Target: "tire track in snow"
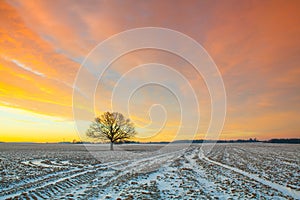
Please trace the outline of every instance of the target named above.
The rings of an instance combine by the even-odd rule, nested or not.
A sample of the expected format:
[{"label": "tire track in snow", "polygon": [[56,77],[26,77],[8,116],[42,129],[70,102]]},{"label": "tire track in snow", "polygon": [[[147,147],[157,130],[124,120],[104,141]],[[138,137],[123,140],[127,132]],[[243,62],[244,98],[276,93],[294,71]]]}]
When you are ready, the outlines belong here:
[{"label": "tire track in snow", "polygon": [[[185,149],[181,149],[183,150],[179,150],[172,152],[166,153],[150,156],[150,157],[134,159],[127,162],[125,167],[123,163],[118,164],[108,167],[115,171],[113,172],[115,173],[109,173],[108,176],[104,176],[105,180],[106,181],[101,181],[96,188],[92,188],[88,190],[88,194],[94,194],[96,190],[103,189],[101,194],[97,194],[102,196],[111,195],[110,192],[111,193],[110,187],[119,181],[123,179],[127,179],[128,177],[133,178],[132,174],[139,173],[149,173],[148,170],[153,171],[151,167],[156,166],[156,168],[160,168],[163,163],[170,162],[170,160],[175,159],[180,156],[183,155],[181,154],[187,150]],[[89,198],[95,198],[91,195],[85,197]]]},{"label": "tire track in snow", "polygon": [[[169,158],[181,152],[186,150],[179,150],[177,151],[160,154],[143,158],[121,161],[116,161],[104,163],[99,164],[94,166],[90,166],[83,169],[77,169],[79,168],[69,170],[64,172],[60,172],[56,174],[52,174],[52,176],[47,175],[42,177],[37,180],[35,180],[19,185],[18,184],[18,188],[23,188],[22,190],[8,189],[10,190],[1,191],[0,199],[7,199],[14,198],[20,196],[24,193],[34,194],[35,190],[41,189],[49,187],[53,187],[57,184],[66,181],[73,178],[77,178],[85,175],[89,173],[95,173],[100,170],[106,168],[110,168],[116,171],[118,170],[113,167],[122,167],[123,165],[127,165],[127,167],[123,168],[123,172],[119,175],[121,176],[131,171],[127,168],[132,169],[134,166],[143,168],[149,162],[154,160],[158,160],[164,157],[168,157]],[[67,188],[61,190],[64,190],[59,192],[64,196],[64,192],[67,192]],[[77,184],[78,187],[82,184]]]},{"label": "tire track in snow", "polygon": [[255,175],[242,170],[234,167],[230,166],[224,164],[210,159],[205,156],[202,149],[201,148],[198,155],[199,159],[200,159],[204,160],[213,164],[218,165],[222,167],[238,173],[243,175],[260,183],[270,187],[284,194],[292,197],[296,199],[300,199],[300,192],[284,186],[261,178]]},{"label": "tire track in snow", "polygon": [[51,174],[51,176],[47,175],[32,181],[24,183],[24,184],[17,185],[18,188],[24,188],[24,189],[14,192],[16,189],[14,188],[2,191],[1,192],[0,199],[7,199],[16,197],[22,195],[22,193],[27,192],[33,192],[38,189],[45,188],[49,186],[54,185],[60,182],[68,180],[68,179],[76,177],[86,175],[84,174],[95,172],[104,168],[111,167],[124,164],[125,163],[130,161],[123,161],[116,163],[115,161],[113,162],[103,163],[90,167],[89,167],[82,169],[74,168],[76,169],[71,169],[67,171],[63,171],[53,174]]}]

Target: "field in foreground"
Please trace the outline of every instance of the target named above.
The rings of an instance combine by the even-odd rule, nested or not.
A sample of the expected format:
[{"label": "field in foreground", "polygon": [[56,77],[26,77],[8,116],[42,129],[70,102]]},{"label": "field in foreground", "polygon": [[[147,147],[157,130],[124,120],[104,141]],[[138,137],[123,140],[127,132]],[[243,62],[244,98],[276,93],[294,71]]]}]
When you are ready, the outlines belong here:
[{"label": "field in foreground", "polygon": [[[158,145],[130,145],[120,146],[113,152],[107,151],[108,145],[87,146],[93,155],[88,152],[84,146],[68,144],[16,144],[2,143],[0,147],[0,199],[18,198],[23,199],[149,199],[244,199],[300,199],[300,145],[258,144],[218,144],[208,153],[203,153],[201,145],[193,145],[184,151],[179,149],[176,145],[163,148]],[[98,159],[93,158],[94,154]]]}]

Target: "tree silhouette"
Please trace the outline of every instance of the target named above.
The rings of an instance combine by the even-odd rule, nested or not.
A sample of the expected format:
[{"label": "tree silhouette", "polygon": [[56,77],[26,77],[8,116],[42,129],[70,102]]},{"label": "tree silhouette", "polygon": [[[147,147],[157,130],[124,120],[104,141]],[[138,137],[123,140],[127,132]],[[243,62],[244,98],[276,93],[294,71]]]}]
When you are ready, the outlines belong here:
[{"label": "tree silhouette", "polygon": [[95,122],[92,123],[86,133],[87,136],[93,138],[109,141],[110,141],[110,149],[113,150],[113,144],[116,142],[120,141],[134,137],[136,133],[134,126],[130,119],[126,119],[121,113],[115,112],[105,112],[99,117],[95,118]]}]

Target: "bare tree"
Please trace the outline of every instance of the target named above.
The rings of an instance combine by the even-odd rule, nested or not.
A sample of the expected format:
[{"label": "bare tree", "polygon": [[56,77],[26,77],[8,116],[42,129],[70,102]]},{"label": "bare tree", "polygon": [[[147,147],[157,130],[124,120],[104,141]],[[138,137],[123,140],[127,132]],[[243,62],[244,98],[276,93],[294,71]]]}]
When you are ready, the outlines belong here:
[{"label": "bare tree", "polygon": [[86,133],[88,137],[109,141],[110,141],[110,149],[113,150],[113,144],[116,142],[120,141],[134,137],[136,133],[134,126],[134,124],[129,120],[131,119],[126,119],[121,113],[115,112],[105,112],[99,117],[95,118],[95,122],[92,123]]}]

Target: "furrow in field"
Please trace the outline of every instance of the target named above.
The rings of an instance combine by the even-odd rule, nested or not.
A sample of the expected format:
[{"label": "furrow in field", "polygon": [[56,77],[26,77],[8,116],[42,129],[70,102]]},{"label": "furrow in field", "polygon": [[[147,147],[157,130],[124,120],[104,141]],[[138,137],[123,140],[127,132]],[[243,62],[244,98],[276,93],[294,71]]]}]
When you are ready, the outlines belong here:
[{"label": "furrow in field", "polygon": [[[95,180],[91,187],[90,187],[85,191],[85,195],[82,196],[82,198],[89,198],[89,199],[97,197],[98,198],[103,198],[108,197],[114,194],[118,196],[117,194],[121,192],[117,186],[117,185],[121,184],[123,185],[139,177],[152,172],[158,169],[165,163],[169,162],[181,154],[182,150],[174,152],[162,154],[145,158],[137,159],[132,160],[124,165],[124,163],[117,165],[112,166],[108,169],[107,169],[105,173],[99,173],[97,176],[97,180]],[[116,190],[116,192],[112,192],[112,190]],[[120,193],[119,196],[123,196]],[[125,187],[123,192],[126,190]]]},{"label": "furrow in field", "polygon": [[[60,193],[69,187],[80,184],[81,182],[77,180],[80,177],[90,173],[94,173],[99,170],[109,167],[116,166],[124,163],[128,161],[118,162],[119,163],[114,162],[95,165],[96,166],[91,166],[81,169],[75,168],[77,169],[72,169],[67,171],[63,171],[53,174],[44,176],[26,183],[18,185],[11,189],[1,191],[0,195],[1,199],[7,199],[19,196],[24,196],[25,198],[29,194],[35,193],[35,191],[44,191],[44,195],[48,197],[52,195],[56,195],[56,193],[51,193],[51,188],[49,192],[47,192],[44,190],[57,186],[59,187],[56,190]],[[74,179],[71,184],[70,179]],[[63,184],[64,187],[62,187],[62,182]],[[89,181],[89,179],[86,180]]]},{"label": "furrow in field", "polygon": [[[80,191],[79,196],[86,194],[86,190],[90,190],[94,188],[95,180],[99,180],[99,176],[103,175],[102,179],[97,183],[101,183],[102,187],[106,185],[110,185],[126,175],[140,172],[152,170],[160,166],[161,162],[171,159],[177,153],[173,152],[171,153],[167,153],[160,155],[153,156],[146,158],[132,160],[126,161],[105,163],[82,169],[78,170],[71,170],[67,172],[54,175],[50,177],[42,178],[29,183],[24,184],[14,190],[6,190],[1,194],[1,198],[6,199],[17,197],[26,198],[32,197],[33,198],[51,198],[60,196],[60,198],[70,198],[75,195],[73,190]],[[100,190],[97,187],[96,190]]]},{"label": "furrow in field", "polygon": [[217,165],[235,172],[247,177],[260,183],[276,190],[284,194],[285,195],[287,195],[296,199],[299,199],[300,197],[300,192],[284,186],[261,178],[256,175],[252,174],[237,168],[230,166],[224,164],[210,159],[205,156],[202,150],[200,150],[198,155],[199,157],[199,159],[204,160],[215,165]]}]

